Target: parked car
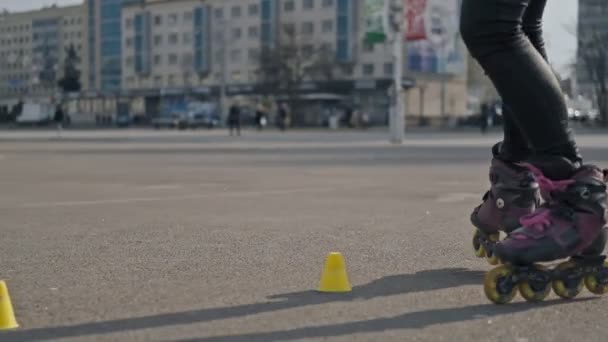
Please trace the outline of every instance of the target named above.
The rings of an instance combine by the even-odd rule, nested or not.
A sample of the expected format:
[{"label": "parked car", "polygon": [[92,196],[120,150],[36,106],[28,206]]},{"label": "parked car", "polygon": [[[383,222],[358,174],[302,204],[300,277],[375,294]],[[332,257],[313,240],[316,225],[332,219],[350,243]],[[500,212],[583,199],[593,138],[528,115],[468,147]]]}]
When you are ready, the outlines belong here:
[{"label": "parked car", "polygon": [[21,113],[16,120],[18,124],[23,125],[44,125],[49,123],[53,120],[54,112],[54,108],[52,105],[48,104],[30,102],[26,102],[23,106]]},{"label": "parked car", "polygon": [[217,106],[215,104],[207,102],[197,102],[191,102],[188,106],[187,112],[185,115],[185,126],[192,129],[203,127],[210,129],[217,127],[221,124],[221,120],[217,110]]},{"label": "parked car", "polygon": [[180,127],[180,116],[176,114],[171,114],[173,115],[163,115],[152,119],[152,124],[155,129],[166,128],[176,128]]},{"label": "parked car", "polygon": [[220,125],[220,119],[218,115],[211,113],[203,112],[195,113],[193,112],[188,114],[187,123],[187,127],[193,129],[204,127],[210,129],[214,128]]}]

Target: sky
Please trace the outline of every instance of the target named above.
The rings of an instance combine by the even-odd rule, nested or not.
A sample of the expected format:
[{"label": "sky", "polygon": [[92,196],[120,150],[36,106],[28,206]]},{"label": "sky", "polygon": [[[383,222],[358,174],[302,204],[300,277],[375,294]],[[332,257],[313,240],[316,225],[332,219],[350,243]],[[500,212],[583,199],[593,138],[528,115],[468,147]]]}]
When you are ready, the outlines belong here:
[{"label": "sky", "polygon": [[[551,61],[560,72],[564,73],[568,73],[568,64],[573,61],[576,51],[576,38],[565,28],[575,26],[578,6],[578,1],[574,0],[548,0],[548,3],[545,15],[545,36]],[[11,11],[27,10],[53,4],[64,5],[82,3],[82,0],[0,0],[0,8],[5,8]]]}]

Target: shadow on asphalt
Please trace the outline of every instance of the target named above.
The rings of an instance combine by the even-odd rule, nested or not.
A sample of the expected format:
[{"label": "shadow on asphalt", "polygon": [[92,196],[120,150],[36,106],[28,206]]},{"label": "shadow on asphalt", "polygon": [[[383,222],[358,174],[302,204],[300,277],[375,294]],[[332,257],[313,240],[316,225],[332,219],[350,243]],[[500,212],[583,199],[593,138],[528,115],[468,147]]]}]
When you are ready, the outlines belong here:
[{"label": "shadow on asphalt", "polygon": [[[282,341],[297,340],[306,338],[347,336],[358,333],[366,333],[408,329],[418,329],[437,324],[454,323],[509,314],[555,305],[573,302],[555,299],[546,302],[534,304],[523,302],[502,306],[487,304],[462,307],[439,309],[411,312],[396,316],[337,324],[307,327],[294,329],[250,334],[217,336],[213,337],[173,340],[173,342],[217,342],[228,341],[232,342],[239,341]],[[593,298],[579,299],[578,302],[592,300]]]},{"label": "shadow on asphalt", "polygon": [[[75,325],[22,330],[0,333],[0,340],[21,341],[35,341],[106,334],[169,326],[191,324],[246,316],[300,307],[330,303],[343,302],[417,292],[423,292],[469,285],[481,285],[484,272],[457,268],[422,271],[412,274],[388,276],[354,288],[350,294],[323,294],[313,291],[309,291],[281,294],[268,297],[269,301],[235,306],[205,309],[79,324]],[[411,328],[419,328],[435,324],[465,321],[487,316],[493,316],[528,310],[540,306],[519,303],[507,306],[481,305],[456,308],[436,309],[407,313],[399,316],[347,323],[245,335],[236,335],[194,339],[191,341],[211,341],[256,340],[265,341],[299,339],[307,337],[338,336],[356,333]],[[561,301],[551,301],[539,305],[556,304]]]}]

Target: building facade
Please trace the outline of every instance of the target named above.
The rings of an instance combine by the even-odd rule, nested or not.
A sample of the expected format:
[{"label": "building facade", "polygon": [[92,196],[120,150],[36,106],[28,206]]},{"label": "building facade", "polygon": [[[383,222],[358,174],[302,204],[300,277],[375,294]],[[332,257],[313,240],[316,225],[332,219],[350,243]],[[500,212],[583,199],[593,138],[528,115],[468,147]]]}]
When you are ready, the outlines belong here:
[{"label": "building facade", "polygon": [[[597,49],[608,45],[608,3],[604,0],[579,0],[578,25],[578,42],[576,71],[577,87],[578,93],[587,96],[594,97],[594,88],[584,56],[591,49]],[[594,35],[603,36],[605,41],[600,43],[596,42],[591,42],[590,39]]]},{"label": "building facade", "polygon": [[86,37],[88,49],[88,60],[87,58],[88,71],[87,81],[88,89],[97,92],[116,93],[121,91],[122,87],[122,35],[123,26],[122,13],[123,7],[131,3],[138,3],[142,1],[138,0],[85,0],[84,4],[85,8],[87,23],[86,28]]},{"label": "building facade", "polygon": [[[63,75],[63,65],[66,55],[66,51],[70,46],[74,47],[79,58],[78,69],[82,71],[86,68],[86,46],[84,36],[84,15],[83,6],[57,7],[53,6],[34,11],[13,13],[5,12],[0,15],[0,98],[16,100],[26,98],[47,98],[54,95],[57,90],[57,83]],[[84,71],[81,83],[85,82]]]},{"label": "building facade", "polygon": [[[82,121],[110,122],[109,116],[115,116],[129,107],[130,114],[151,118],[168,113],[167,106],[181,106],[193,99],[215,102],[225,109],[235,97],[252,105],[260,101],[273,104],[291,99],[294,92],[306,103],[305,110],[297,114],[298,125],[317,125],[323,123],[334,110],[345,111],[352,109],[367,113],[375,124],[387,124],[394,69],[389,43],[370,45],[364,41],[364,0],[85,0],[83,6],[53,7],[31,12],[3,15],[0,28],[3,41],[0,47],[0,59],[5,66],[0,73],[0,94],[13,96],[50,93],[60,75],[66,46],[74,43],[81,60],[83,94],[73,110],[84,115]],[[462,115],[466,107],[466,77],[449,77],[448,87],[439,87],[446,79],[420,70],[424,60],[416,57],[408,59],[417,63],[417,69],[406,73],[406,83],[414,77],[421,85],[418,92],[412,91],[406,95],[410,115],[417,116],[445,114],[445,108],[436,108],[436,93],[447,93],[449,113]],[[274,69],[278,64],[289,65],[289,71]]]},{"label": "building facade", "polygon": [[[293,63],[306,63],[322,49],[331,55],[324,74],[303,74],[297,85],[299,91],[311,102],[340,102],[378,112],[375,116],[378,121],[385,122],[389,103],[388,92],[393,71],[390,48],[384,44],[372,46],[363,44],[363,34],[359,28],[363,25],[362,7],[363,1],[320,0],[149,0],[133,2],[123,7],[122,20],[123,33],[122,50],[122,87],[132,94],[163,95],[182,95],[188,92],[215,98],[225,93],[227,97],[240,96],[259,98],[265,94],[268,82],[262,63],[264,50],[294,49],[303,55],[293,57]],[[300,116],[307,124],[315,124],[320,118]]]}]

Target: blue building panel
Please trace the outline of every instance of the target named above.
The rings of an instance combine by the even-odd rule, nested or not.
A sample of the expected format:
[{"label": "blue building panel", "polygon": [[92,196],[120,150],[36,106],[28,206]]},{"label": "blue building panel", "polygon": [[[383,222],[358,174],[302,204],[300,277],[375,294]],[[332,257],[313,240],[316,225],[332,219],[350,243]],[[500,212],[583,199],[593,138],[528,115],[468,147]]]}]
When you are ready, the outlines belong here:
[{"label": "blue building panel", "polygon": [[100,0],[100,29],[101,31],[99,36],[101,40],[100,44],[101,68],[101,90],[108,91],[113,91],[120,90],[122,70],[121,67],[122,43],[122,18],[121,14],[123,4],[125,0]]},{"label": "blue building panel", "polygon": [[134,22],[135,35],[134,39],[135,59],[135,71],[140,74],[149,74],[151,67],[150,50],[151,46],[150,41],[150,30],[151,32],[150,21],[151,16],[149,12],[146,12],[135,15]]},{"label": "blue building panel", "polygon": [[347,63],[353,61],[353,40],[352,36],[354,21],[354,10],[355,2],[351,0],[337,0],[336,13],[337,32],[336,37],[336,57],[339,62]]},{"label": "blue building panel", "polygon": [[261,0],[260,6],[261,8],[260,14],[261,16],[261,44],[263,48],[273,48],[276,42],[276,38],[278,15],[278,0]]},{"label": "blue building panel", "polygon": [[194,38],[194,66],[196,71],[200,73],[206,73],[210,71],[211,62],[210,61],[210,10],[209,6],[202,6],[196,8],[194,12],[194,20],[193,24]]}]

